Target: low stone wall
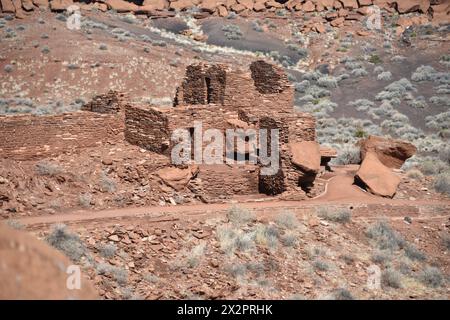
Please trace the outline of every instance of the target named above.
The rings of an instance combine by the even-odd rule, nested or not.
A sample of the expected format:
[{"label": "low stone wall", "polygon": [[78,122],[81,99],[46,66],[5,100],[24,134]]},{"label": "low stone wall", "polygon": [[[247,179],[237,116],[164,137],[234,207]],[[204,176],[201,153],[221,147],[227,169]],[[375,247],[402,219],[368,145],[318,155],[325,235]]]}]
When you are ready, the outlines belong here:
[{"label": "low stone wall", "polygon": [[228,198],[235,195],[249,195],[258,194],[258,169],[256,165],[233,166],[233,167],[224,164],[222,165],[200,165],[199,169],[198,177],[201,181],[201,193],[208,197],[217,198]]},{"label": "low stone wall", "polygon": [[100,144],[105,141],[117,141],[123,139],[123,117],[119,114],[103,114],[81,111],[56,115],[36,116],[38,115],[12,115],[0,116],[0,157],[18,160],[27,160],[40,158],[57,155],[63,152],[71,152],[79,148],[90,147]]}]

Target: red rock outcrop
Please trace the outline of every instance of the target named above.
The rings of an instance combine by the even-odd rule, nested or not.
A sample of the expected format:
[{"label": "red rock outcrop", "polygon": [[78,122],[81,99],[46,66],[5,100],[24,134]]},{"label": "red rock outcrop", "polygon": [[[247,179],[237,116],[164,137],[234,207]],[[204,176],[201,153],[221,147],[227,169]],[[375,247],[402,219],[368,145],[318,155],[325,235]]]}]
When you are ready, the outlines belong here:
[{"label": "red rock outcrop", "polygon": [[386,138],[375,136],[370,136],[366,139],[362,139],[359,143],[361,151],[361,159],[365,159],[367,152],[372,152],[377,155],[378,159],[386,166],[390,168],[400,168],[407,159],[411,157],[415,154],[417,150],[415,146],[410,143],[405,141]]},{"label": "red rock outcrop", "polygon": [[401,179],[380,161],[374,152],[368,152],[355,176],[355,183],[361,186],[373,194],[384,197],[393,197],[395,194]]},{"label": "red rock outcrop", "polygon": [[9,228],[0,223],[0,254],[1,258],[0,269],[0,299],[14,300],[19,299],[52,299],[64,300],[71,299],[97,299],[98,296],[88,279],[81,277],[81,285],[80,289],[68,289],[67,282],[69,274],[66,273],[67,267],[73,264],[70,260],[57,250],[52,248],[42,241],[38,240],[27,233]]}]

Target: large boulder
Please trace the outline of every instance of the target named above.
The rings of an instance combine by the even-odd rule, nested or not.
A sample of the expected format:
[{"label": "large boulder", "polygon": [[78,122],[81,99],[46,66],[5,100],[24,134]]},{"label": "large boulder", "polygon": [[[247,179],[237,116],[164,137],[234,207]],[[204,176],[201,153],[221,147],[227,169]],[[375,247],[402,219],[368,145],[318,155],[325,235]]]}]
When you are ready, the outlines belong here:
[{"label": "large boulder", "polygon": [[0,0],[1,8],[2,8],[2,12],[7,13],[13,13],[15,12],[15,8],[13,3],[12,0]]},{"label": "large boulder", "polygon": [[69,6],[73,5],[73,0],[52,0],[50,3],[50,9],[53,11],[62,11],[66,10]]},{"label": "large boulder", "polygon": [[296,166],[302,171],[306,173],[315,175],[320,171],[321,157],[320,148],[318,143],[314,141],[305,141],[301,142],[290,143],[289,146],[291,154],[291,162]]},{"label": "large boulder", "polygon": [[428,0],[399,0],[401,1],[397,1],[397,9],[399,13],[407,13],[416,11],[420,11],[424,13],[426,13],[428,10],[430,6],[430,1]]},{"label": "large boulder", "polygon": [[105,0],[106,5],[107,3],[108,8],[112,9],[118,12],[133,12],[138,11],[139,7],[136,4],[122,0]]},{"label": "large boulder", "polygon": [[150,10],[159,10],[159,11],[163,10],[168,7],[168,2],[165,0],[144,0],[142,4],[142,6],[143,6]]},{"label": "large boulder", "polygon": [[374,152],[368,152],[355,176],[355,183],[363,187],[370,192],[375,195],[392,198],[395,194],[401,179],[380,161]]},{"label": "large boulder", "polygon": [[155,173],[165,184],[173,188],[174,190],[179,191],[185,189],[189,182],[198,172],[198,166],[192,166],[186,168],[170,167],[166,167],[159,170]]},{"label": "large boulder", "polygon": [[368,152],[370,151],[376,154],[379,160],[386,166],[390,168],[400,168],[406,160],[414,155],[417,151],[416,147],[412,144],[401,140],[397,140],[393,139],[374,136],[370,136],[366,139],[364,139],[359,142],[361,153],[361,159],[363,160]]},{"label": "large boulder", "polygon": [[82,276],[80,289],[69,289],[67,286],[68,278],[71,274],[66,273],[68,266],[73,265],[68,258],[42,241],[35,238],[25,232],[12,229],[0,223],[0,299],[5,299],[12,300],[23,299],[27,300],[32,299],[56,299],[60,300],[77,299],[99,299],[91,283]]}]

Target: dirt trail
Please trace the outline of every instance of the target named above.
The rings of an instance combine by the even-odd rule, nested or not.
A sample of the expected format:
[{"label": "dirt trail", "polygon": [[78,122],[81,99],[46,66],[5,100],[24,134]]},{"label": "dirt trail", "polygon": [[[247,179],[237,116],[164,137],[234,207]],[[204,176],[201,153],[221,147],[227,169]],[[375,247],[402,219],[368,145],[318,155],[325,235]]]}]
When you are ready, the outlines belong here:
[{"label": "dirt trail", "polygon": [[[354,167],[342,167],[336,169],[335,176],[327,181],[324,193],[313,199],[302,201],[286,201],[267,199],[258,199],[246,202],[239,202],[239,206],[268,214],[284,209],[299,211],[304,211],[320,205],[359,207],[374,205],[389,206],[402,208],[407,206],[411,207],[430,206],[436,205],[448,207],[450,216],[450,200],[435,201],[427,200],[419,200],[413,201],[404,199],[396,200],[374,196],[353,185]],[[113,209],[97,211],[81,210],[66,214],[22,218],[18,220],[29,227],[39,228],[39,226],[57,223],[69,223],[140,218],[144,217],[155,222],[161,222],[182,219],[186,217],[200,216],[212,217],[229,209],[234,203],[224,203],[222,204],[199,204],[193,205],[161,206]],[[428,218],[437,218],[438,216]]]}]

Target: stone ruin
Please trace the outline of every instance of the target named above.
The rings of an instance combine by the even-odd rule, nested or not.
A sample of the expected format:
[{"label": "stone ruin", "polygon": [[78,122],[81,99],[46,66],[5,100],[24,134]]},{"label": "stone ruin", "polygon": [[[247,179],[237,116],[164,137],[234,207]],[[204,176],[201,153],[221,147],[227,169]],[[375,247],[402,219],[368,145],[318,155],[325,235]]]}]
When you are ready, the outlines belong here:
[{"label": "stone ruin", "polygon": [[4,159],[26,160],[59,155],[63,152],[73,152],[80,148],[95,147],[107,141],[124,141],[156,153],[169,157],[174,144],[171,137],[174,130],[183,128],[193,132],[194,121],[202,121],[203,130],[213,128],[224,132],[228,129],[279,129],[280,135],[279,171],[274,175],[267,176],[261,175],[262,163],[226,164],[203,164],[165,167],[153,173],[169,186],[177,191],[187,188],[204,198],[219,199],[260,194],[277,195],[282,193],[293,195],[298,199],[304,199],[311,188],[317,175],[336,154],[333,150],[321,149],[316,141],[315,120],[310,114],[293,112],[294,90],[282,69],[259,59],[252,63],[247,70],[234,69],[227,65],[201,63],[188,66],[182,84],[177,88],[173,106],[140,106],[127,104],[125,98],[115,91],[96,97],[77,112],[46,116],[24,115],[12,115],[0,116],[0,135],[5,138],[0,140],[0,153]]}]

